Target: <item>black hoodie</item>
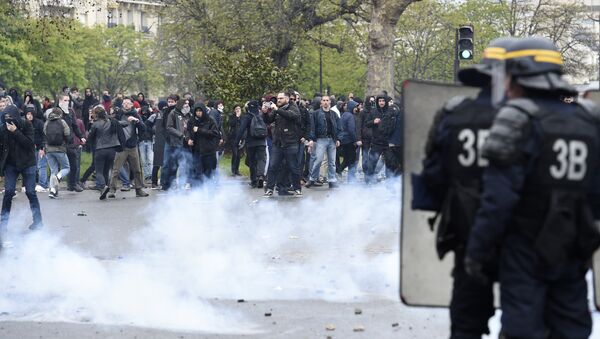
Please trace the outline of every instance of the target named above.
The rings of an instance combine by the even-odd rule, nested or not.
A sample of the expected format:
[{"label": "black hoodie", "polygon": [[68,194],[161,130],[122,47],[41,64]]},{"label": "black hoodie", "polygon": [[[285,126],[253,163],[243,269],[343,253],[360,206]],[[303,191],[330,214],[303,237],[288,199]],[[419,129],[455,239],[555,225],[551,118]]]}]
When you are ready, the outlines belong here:
[{"label": "black hoodie", "polygon": [[[394,128],[392,119],[393,117],[393,112],[388,106],[389,98],[384,95],[377,95],[375,102],[375,109],[372,109],[366,121],[365,126],[372,129],[372,145],[380,147],[387,148],[389,141],[389,137]],[[385,106],[380,108],[378,103],[379,99],[385,99]],[[374,120],[378,118],[380,120],[379,124],[375,124]]]},{"label": "black hoodie", "polygon": [[[19,111],[16,106],[11,105],[6,107],[0,118],[0,175],[4,176],[4,171],[7,164],[14,166],[18,170],[22,170],[35,165],[36,163],[34,137],[34,132],[31,123],[20,117]],[[14,132],[10,132],[5,124],[7,120],[15,124],[17,128]]]},{"label": "black hoodie", "polygon": [[[200,103],[193,106],[192,116],[189,120],[187,126],[187,134],[193,142],[192,151],[194,155],[214,155],[217,150],[221,135],[215,120],[208,115],[208,110],[204,104]],[[203,113],[201,118],[196,116],[196,111],[200,109]]]}]

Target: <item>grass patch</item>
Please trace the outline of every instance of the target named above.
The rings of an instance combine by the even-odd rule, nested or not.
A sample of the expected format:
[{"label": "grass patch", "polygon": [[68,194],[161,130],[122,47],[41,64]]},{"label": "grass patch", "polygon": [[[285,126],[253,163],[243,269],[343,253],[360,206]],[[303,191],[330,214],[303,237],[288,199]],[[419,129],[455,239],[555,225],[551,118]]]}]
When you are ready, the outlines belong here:
[{"label": "grass patch", "polygon": [[[219,167],[220,171],[223,175],[231,175],[231,153],[226,153],[221,159]],[[81,176],[92,162],[92,153],[82,152],[81,156],[80,165],[81,171],[80,169]],[[249,169],[244,163],[245,157],[241,159],[239,171],[244,176],[249,176]]]}]

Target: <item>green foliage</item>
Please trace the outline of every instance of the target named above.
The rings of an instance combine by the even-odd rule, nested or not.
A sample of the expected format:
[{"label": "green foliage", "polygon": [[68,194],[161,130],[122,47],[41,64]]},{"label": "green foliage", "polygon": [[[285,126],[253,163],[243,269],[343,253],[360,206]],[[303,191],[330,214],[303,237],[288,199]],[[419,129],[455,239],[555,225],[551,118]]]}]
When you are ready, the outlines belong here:
[{"label": "green foliage", "polygon": [[153,58],[152,41],[146,38],[143,33],[137,32],[130,27],[120,26],[108,28],[98,26],[87,30],[80,40],[85,49],[81,51],[85,58],[85,73],[90,85],[94,88],[101,89],[107,89],[111,94],[120,91],[126,92],[133,91],[143,91],[147,93],[152,89],[161,88],[163,80],[160,74],[158,62]]},{"label": "green foliage", "polygon": [[545,1],[524,2],[515,0],[499,2],[492,2],[488,0],[472,0],[463,2],[424,0],[410,6],[401,17],[397,29],[397,43],[395,47],[395,66],[397,86],[405,79],[410,78],[444,81],[453,81],[453,72],[455,29],[462,24],[472,24],[475,30],[474,39],[475,53],[473,62],[461,62],[461,68],[480,61],[485,47],[491,40],[504,36],[542,36],[550,39],[557,45],[565,60],[565,69],[569,74],[577,76],[590,74],[590,65],[585,64],[588,58],[584,48],[596,49],[597,45],[596,36],[590,37],[590,27],[586,23],[586,10],[581,4],[560,2],[555,0]]},{"label": "green foliage", "polygon": [[259,52],[244,51],[235,54],[219,52],[210,52],[205,55],[206,72],[209,76],[197,76],[198,85],[208,97],[222,99],[230,109],[236,103],[243,105],[245,101],[258,98],[267,93],[285,90],[293,87],[293,78],[286,69],[281,69],[274,65],[268,51],[264,50]]},{"label": "green foliage", "polygon": [[[322,30],[313,33],[317,38],[306,40],[299,44],[291,56],[290,67],[296,79],[297,90],[306,97],[311,97],[315,92],[319,92],[319,50],[321,49],[323,65],[323,92],[345,96],[350,92],[359,97],[364,97],[366,62],[364,55],[361,51],[360,41],[352,37],[354,33],[350,27],[343,22],[335,24],[325,25]],[[322,40],[328,43],[333,47],[322,46],[318,43]],[[332,48],[338,46],[339,50]],[[322,39],[317,39],[320,34]]]},{"label": "green foliage", "polygon": [[65,85],[82,87],[89,86],[98,90],[107,89],[112,93],[119,91],[135,91],[142,90],[147,92],[160,90],[163,82],[156,59],[153,55],[152,40],[147,39],[143,34],[122,26],[109,29],[101,26],[92,28],[84,27],[76,20],[52,17],[35,18],[23,16],[18,7],[7,5],[2,2],[0,6],[0,44],[0,81],[9,87],[15,87],[20,91],[31,88],[36,94],[53,96]]}]

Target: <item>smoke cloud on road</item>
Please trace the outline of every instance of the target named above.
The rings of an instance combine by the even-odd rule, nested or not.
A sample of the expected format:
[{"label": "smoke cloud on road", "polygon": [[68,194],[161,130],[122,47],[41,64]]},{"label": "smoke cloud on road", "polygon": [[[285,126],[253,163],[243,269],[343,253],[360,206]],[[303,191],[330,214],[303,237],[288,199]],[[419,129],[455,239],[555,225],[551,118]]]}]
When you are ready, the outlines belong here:
[{"label": "smoke cloud on road", "polygon": [[[234,310],[210,301],[216,299],[276,300],[319,299],[336,302],[365,300],[371,298],[398,299],[398,248],[400,213],[398,185],[392,190],[389,185],[345,187],[327,193],[326,197],[307,194],[304,198],[268,199],[252,197],[245,188],[225,182],[218,189],[191,191],[157,197],[140,216],[147,217],[146,225],[133,235],[129,252],[121,254],[123,259],[101,260],[67,245],[52,232],[52,226],[35,233],[11,231],[10,236],[13,246],[0,254],[0,304],[1,320],[21,320],[86,322],[140,326],[189,331],[204,331],[222,333],[254,333],[262,330]],[[22,212],[14,217],[27,221],[26,215]]]}]

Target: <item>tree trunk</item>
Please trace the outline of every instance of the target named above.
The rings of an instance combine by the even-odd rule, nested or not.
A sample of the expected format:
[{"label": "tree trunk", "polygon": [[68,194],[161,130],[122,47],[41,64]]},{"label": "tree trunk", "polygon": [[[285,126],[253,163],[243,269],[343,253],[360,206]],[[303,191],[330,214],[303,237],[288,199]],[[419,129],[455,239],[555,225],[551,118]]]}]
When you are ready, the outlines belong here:
[{"label": "tree trunk", "polygon": [[395,28],[400,16],[409,4],[417,0],[374,0],[369,28],[367,63],[367,84],[366,95],[376,95],[386,90],[390,96],[395,96],[394,85],[394,43],[396,35]]}]

